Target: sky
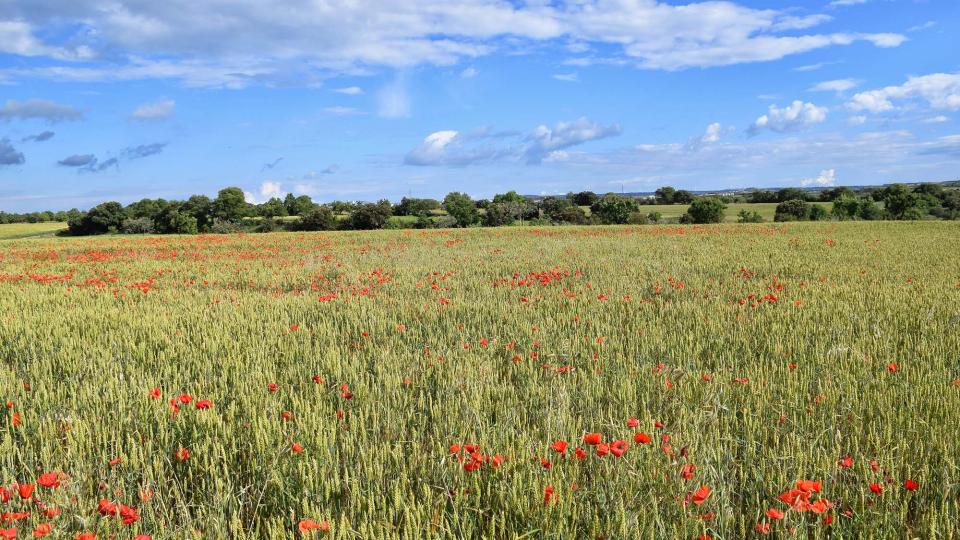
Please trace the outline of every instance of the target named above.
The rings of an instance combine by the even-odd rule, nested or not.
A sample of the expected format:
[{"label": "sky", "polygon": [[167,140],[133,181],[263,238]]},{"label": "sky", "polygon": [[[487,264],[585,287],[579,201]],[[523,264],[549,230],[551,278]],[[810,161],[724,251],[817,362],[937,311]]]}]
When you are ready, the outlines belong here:
[{"label": "sky", "polygon": [[856,185],[960,179],[960,3],[956,0],[749,0],[703,2],[635,0],[0,0],[0,211],[84,209],[109,199],[127,203],[146,197],[176,199],[238,185],[253,203],[289,193],[309,195],[318,201],[440,196],[460,190],[479,198],[510,190],[531,194],[651,191],[664,184],[691,190],[755,187]]}]

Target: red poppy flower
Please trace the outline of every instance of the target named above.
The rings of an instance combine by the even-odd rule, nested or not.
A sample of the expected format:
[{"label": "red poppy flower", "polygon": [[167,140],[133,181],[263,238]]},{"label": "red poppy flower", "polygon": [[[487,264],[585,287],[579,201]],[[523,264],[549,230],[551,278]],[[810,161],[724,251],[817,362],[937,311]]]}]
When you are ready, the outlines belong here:
[{"label": "red poppy flower", "polygon": [[309,518],[301,520],[298,524],[298,529],[301,534],[305,536],[312,534],[314,530],[319,530],[322,528],[321,524]]},{"label": "red poppy flower", "polygon": [[44,473],[39,476],[37,480],[37,484],[47,488],[55,488],[60,486],[60,481],[58,473],[52,472]]},{"label": "red poppy flower", "polygon": [[540,463],[541,461],[541,466],[545,469],[549,470],[552,466],[552,464],[549,460],[545,458],[541,458]]},{"label": "red poppy flower", "polygon": [[159,388],[154,388],[150,390],[149,395],[152,399],[159,399],[161,396],[161,392]]},{"label": "red poppy flower", "polygon": [[909,491],[914,491],[918,489],[918,483],[914,481],[911,479],[907,479],[904,483],[904,488]]},{"label": "red poppy flower", "polygon": [[200,410],[204,410],[209,409],[212,407],[212,401],[207,399],[203,399],[205,400],[201,400],[197,401],[195,405],[196,409]]},{"label": "red poppy flower", "polygon": [[149,487],[139,490],[138,494],[141,501],[147,502],[153,499],[154,493],[153,489]]},{"label": "red poppy flower", "polygon": [[894,373],[898,371],[898,367],[896,363],[891,362],[887,364],[887,369],[889,372]]},{"label": "red poppy flower", "polygon": [[648,444],[651,440],[650,436],[642,432],[637,432],[634,437],[634,441],[639,444]]},{"label": "red poppy flower", "polygon": [[312,378],[313,382],[317,384],[323,384],[324,380],[320,375],[314,375]]},{"label": "red poppy flower", "polygon": [[692,500],[695,505],[702,505],[710,495],[711,491],[709,487],[704,485],[699,487],[697,491],[693,493]]},{"label": "red poppy flower", "polygon": [[544,494],[544,505],[548,505],[552,497],[556,501],[556,496],[553,489],[552,485],[548,485],[545,489]]},{"label": "red poppy flower", "polygon": [[852,456],[847,455],[839,460],[839,463],[838,463],[841,468],[848,468],[852,467],[853,463],[853,459]]},{"label": "red poppy flower", "polygon": [[178,460],[182,462],[186,461],[190,456],[190,451],[186,448],[181,447],[176,453],[175,455]]},{"label": "red poppy flower", "polygon": [[108,463],[110,467],[113,467],[121,463],[123,458],[119,456],[110,460]]},{"label": "red poppy flower", "polygon": [[783,519],[784,513],[780,510],[773,508],[769,508],[765,513],[768,517],[774,520],[778,520]]},{"label": "red poppy flower", "polygon": [[610,452],[610,445],[603,443],[601,443],[596,446],[595,454],[599,457],[603,457]]},{"label": "red poppy flower", "polygon": [[869,486],[870,490],[874,493],[879,495],[883,493],[884,489],[883,485],[878,483],[870,483]]},{"label": "red poppy flower", "polygon": [[291,444],[291,451],[297,454],[301,454],[304,450],[303,446],[298,443],[295,442]]},{"label": "red poppy flower", "polygon": [[95,533],[91,532],[85,532],[83,533],[79,533],[75,538],[75,540],[94,540],[97,538],[96,537]]},{"label": "red poppy flower", "polygon": [[689,480],[693,478],[696,466],[692,464],[687,464],[682,467],[680,475],[683,479]]},{"label": "red poppy flower", "polygon": [[821,483],[818,481],[805,480],[801,480],[796,482],[797,489],[807,493],[814,492],[819,493],[821,490]]},{"label": "red poppy flower", "polygon": [[833,505],[829,500],[825,499],[820,499],[810,504],[810,510],[817,514],[821,514],[825,512],[830,509]]},{"label": "red poppy flower", "polygon": [[587,454],[586,453],[582,448],[578,447],[576,447],[574,452],[577,458],[581,459],[585,458]]},{"label": "red poppy flower", "polygon": [[760,533],[765,535],[770,533],[770,523],[765,521],[755,525],[755,530]]},{"label": "red poppy flower", "polygon": [[598,433],[589,433],[584,435],[583,439],[584,443],[591,445],[599,445],[602,441],[602,435]]},{"label": "red poppy flower", "polygon": [[473,444],[467,444],[463,446],[463,447],[466,452],[471,454],[477,452],[479,449],[479,445]]},{"label": "red poppy flower", "polygon": [[623,440],[616,440],[610,444],[610,452],[616,457],[620,457],[626,452],[628,448],[628,444]]},{"label": "red poppy flower", "polygon": [[45,523],[40,523],[33,531],[32,535],[36,538],[43,537],[51,534],[53,529],[53,525],[47,522]]},{"label": "red poppy flower", "polygon": [[568,444],[566,441],[560,440],[556,440],[550,447],[558,453],[563,454],[566,452]]},{"label": "red poppy flower", "polygon": [[627,422],[627,426],[630,427],[636,427],[640,424],[636,418],[630,418]]},{"label": "red poppy flower", "polygon": [[282,411],[281,416],[284,421],[288,421],[292,420],[293,417],[292,412],[288,411]]},{"label": "red poppy flower", "polygon": [[277,391],[278,389],[278,384],[276,383],[269,383],[267,386],[268,391],[272,393]]},{"label": "red poppy flower", "polygon": [[5,529],[0,529],[0,539],[7,540],[15,540],[17,536],[17,529],[12,527]]},{"label": "red poppy flower", "polygon": [[35,484],[18,484],[17,488],[19,494],[22,499],[27,499],[31,498],[35,488]]},{"label": "red poppy flower", "polygon": [[188,404],[193,401],[193,397],[189,394],[182,394],[178,396],[179,401],[184,404]]},{"label": "red poppy flower", "polygon": [[461,446],[458,444],[454,444],[449,447],[449,451],[451,454],[455,454],[459,452],[461,450]]}]

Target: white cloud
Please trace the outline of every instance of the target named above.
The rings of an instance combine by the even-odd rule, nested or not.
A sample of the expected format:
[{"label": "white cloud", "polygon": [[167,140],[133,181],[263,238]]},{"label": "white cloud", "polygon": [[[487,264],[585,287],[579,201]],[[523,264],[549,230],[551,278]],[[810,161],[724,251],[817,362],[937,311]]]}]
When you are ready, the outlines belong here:
[{"label": "white cloud", "polygon": [[[565,161],[569,156],[566,149],[591,141],[619,135],[622,131],[619,124],[603,125],[583,117],[571,122],[559,122],[552,127],[541,125],[525,134],[512,133],[490,133],[483,130],[472,133],[463,133],[453,130],[438,131],[427,136],[421,144],[406,155],[404,162],[409,165],[432,166],[464,166],[497,160],[506,160],[535,166],[545,161],[550,162]],[[494,144],[497,139],[513,139],[505,144]]]},{"label": "white cloud", "polygon": [[264,181],[259,188],[259,194],[255,194],[252,192],[244,191],[244,198],[246,202],[253,204],[261,204],[274,197],[280,198],[284,196],[286,193],[279,182],[271,181]]},{"label": "white cloud", "polygon": [[712,143],[720,141],[721,129],[722,127],[720,123],[711,123],[707,128],[704,134],[700,140],[704,143]]},{"label": "white cloud", "polygon": [[468,67],[460,72],[460,77],[464,79],[468,79],[476,77],[480,73],[477,69],[473,67]]},{"label": "white cloud", "polygon": [[842,93],[852,89],[859,85],[858,80],[848,78],[846,79],[841,79],[825,81],[818,83],[809,90],[813,91],[828,91]]},{"label": "white cloud", "polygon": [[960,73],[936,73],[923,76],[910,76],[904,85],[887,87],[855,94],[847,104],[847,107],[854,111],[865,111],[878,113],[896,109],[895,101],[921,100],[926,102],[929,108],[954,111],[960,110]]},{"label": "white cloud", "polygon": [[835,169],[828,169],[820,171],[818,177],[810,178],[805,178],[800,181],[800,185],[803,187],[809,187],[813,186],[818,187],[830,187],[835,185],[836,179]]},{"label": "white cloud", "polygon": [[[372,66],[402,68],[426,64],[447,65],[498,52],[519,50],[532,43],[556,43],[572,54],[582,54],[604,45],[612,58],[580,60],[627,62],[642,68],[671,70],[773,60],[816,49],[867,41],[881,47],[898,46],[905,38],[899,35],[848,32],[820,33],[808,31],[831,18],[821,14],[798,16],[793,10],[757,9],[731,2],[695,2],[681,5],[655,0],[571,0],[514,2],[487,0],[335,0],[287,4],[255,1],[181,0],[150,2],[135,0],[23,0],[0,4],[0,52],[23,56],[44,56],[59,60],[110,58],[110,65],[58,65],[0,70],[6,77],[38,77],[75,80],[127,80],[137,78],[174,78],[197,86],[240,86],[257,83],[310,85],[336,74],[361,72]],[[78,43],[73,49],[47,43],[41,36],[56,35],[58,42]],[[64,39],[63,28],[77,28]]]},{"label": "white cloud", "polygon": [[761,116],[754,122],[749,131],[754,134],[764,129],[781,133],[801,130],[825,121],[827,116],[827,108],[817,106],[812,103],[806,103],[796,99],[787,107],[780,108],[771,104],[767,114]]},{"label": "white cloud", "polygon": [[867,120],[866,116],[862,115],[856,115],[848,118],[848,124],[853,125],[863,125]]},{"label": "white cloud", "polygon": [[405,78],[399,75],[395,80],[381,89],[377,95],[378,107],[378,115],[384,118],[408,118],[411,114],[411,100]]},{"label": "white cloud", "polygon": [[834,6],[849,6],[863,4],[868,2],[868,0],[832,0],[829,5]]},{"label": "white cloud", "polygon": [[934,124],[945,123],[949,121],[948,117],[944,115],[939,115],[924,119],[923,122],[927,124]]},{"label": "white cloud", "polygon": [[44,99],[30,99],[25,101],[9,100],[0,108],[0,120],[25,119],[41,119],[51,123],[63,121],[81,120],[83,116],[80,110],[73,107],[59,104]]},{"label": "white cloud", "polygon": [[173,115],[175,108],[175,100],[166,99],[157,102],[144,104],[135,109],[131,114],[130,118],[136,120],[155,120],[168,118]]},{"label": "white cloud", "polygon": [[566,82],[577,82],[579,81],[577,73],[562,73],[558,74],[551,75],[553,79]]},{"label": "white cloud", "polygon": [[352,107],[338,106],[331,106],[323,109],[324,113],[335,116],[349,116],[361,114],[361,111],[357,109]]},{"label": "white cloud", "polygon": [[351,95],[351,96],[364,94],[364,90],[362,88],[355,86],[348,87],[344,87],[335,89],[332,90],[335,92],[347,95]]}]

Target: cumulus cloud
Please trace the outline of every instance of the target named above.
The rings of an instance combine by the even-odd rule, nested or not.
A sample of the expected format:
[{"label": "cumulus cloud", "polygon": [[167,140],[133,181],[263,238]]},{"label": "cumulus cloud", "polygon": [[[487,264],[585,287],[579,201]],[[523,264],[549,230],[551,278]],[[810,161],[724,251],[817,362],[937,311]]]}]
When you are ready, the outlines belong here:
[{"label": "cumulus cloud", "polygon": [[261,204],[275,197],[279,198],[285,195],[286,193],[279,182],[273,181],[265,181],[260,186],[258,194],[248,191],[244,191],[244,197],[246,202],[253,204]]},{"label": "cumulus cloud", "polygon": [[765,129],[780,133],[802,130],[825,121],[827,116],[827,108],[817,106],[812,103],[806,103],[796,99],[788,106],[779,109],[776,105],[770,105],[768,113],[758,117],[748,131],[754,135]]},{"label": "cumulus cloud", "polygon": [[[608,49],[614,61],[623,61],[642,68],[671,70],[773,60],[817,49],[865,41],[881,47],[897,46],[905,39],[902,35],[812,31],[831,17],[818,14],[799,16],[791,9],[759,9],[732,2],[692,2],[679,5],[666,1],[572,0],[511,2],[483,0],[422,0],[414,1],[342,0],[297,3],[296,9],[279,9],[272,3],[247,1],[225,4],[218,0],[170,0],[163,2],[84,0],[31,2],[23,0],[0,5],[0,52],[22,56],[43,56],[58,59],[110,57],[111,65],[60,65],[2,70],[9,76],[34,76],[75,80],[128,80],[138,78],[174,78],[196,85],[233,86],[260,83],[314,84],[332,74],[357,73],[369,66],[405,68],[426,64],[447,65],[536,43],[576,44],[563,48],[572,54]],[[44,41],[53,28],[61,29],[59,41],[78,44],[70,49]],[[63,40],[62,28],[77,27]]]},{"label": "cumulus cloud", "polygon": [[858,80],[848,78],[846,79],[839,79],[820,82],[810,89],[812,91],[829,91],[838,93],[842,93],[852,89],[859,85]]},{"label": "cumulus cloud", "polygon": [[80,120],[83,116],[79,110],[73,107],[57,104],[51,101],[40,99],[32,99],[24,101],[7,100],[4,106],[0,107],[0,119],[6,120],[19,119],[40,119],[51,123],[55,123],[63,121]]},{"label": "cumulus cloud", "polygon": [[887,87],[855,94],[846,105],[853,111],[864,111],[878,113],[894,110],[898,107],[893,103],[899,101],[904,102],[923,101],[930,107],[935,109],[955,111],[960,110],[960,73],[937,73],[921,76],[911,76],[903,85]]},{"label": "cumulus cloud", "polygon": [[168,118],[174,114],[176,102],[170,99],[166,99],[156,102],[143,104],[138,107],[130,114],[130,118],[134,120],[158,120]]},{"label": "cumulus cloud", "polygon": [[830,187],[836,185],[836,178],[835,169],[821,170],[817,177],[801,179],[800,183],[802,187]]},{"label": "cumulus cloud", "polygon": [[55,136],[55,132],[51,131],[44,131],[35,135],[28,136],[21,139],[21,142],[43,142],[47,141],[51,139]]},{"label": "cumulus cloud", "polygon": [[19,165],[25,163],[25,158],[23,153],[16,150],[12,145],[9,139],[5,138],[0,139],[0,167],[15,165]]},{"label": "cumulus cloud", "polygon": [[603,125],[583,117],[571,122],[559,122],[552,127],[541,125],[526,133],[507,132],[497,133],[481,130],[471,133],[464,133],[454,130],[439,131],[429,134],[420,145],[406,155],[404,163],[410,165],[459,167],[498,160],[509,160],[534,165],[547,161],[562,161],[565,156],[565,149],[591,141],[620,135],[622,130],[619,124]]}]

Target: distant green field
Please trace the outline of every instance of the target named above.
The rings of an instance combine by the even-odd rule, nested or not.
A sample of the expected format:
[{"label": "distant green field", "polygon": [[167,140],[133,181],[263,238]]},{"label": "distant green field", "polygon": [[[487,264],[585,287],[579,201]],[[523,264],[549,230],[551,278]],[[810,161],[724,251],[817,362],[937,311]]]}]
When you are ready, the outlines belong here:
[{"label": "distant green field", "polygon": [[5,240],[25,238],[39,236],[49,236],[58,231],[66,228],[67,224],[63,222],[46,222],[42,223],[28,223],[0,224],[0,240]]},{"label": "distant green field", "polygon": [[[725,213],[725,222],[736,222],[738,218],[738,213],[742,210],[746,210],[749,212],[756,211],[767,221],[773,221],[777,203],[732,203],[727,205],[727,209]],[[660,212],[664,220],[677,219],[687,211],[688,205],[644,205],[640,207],[640,211],[645,213]],[[832,209],[832,203],[815,203],[823,205],[828,212]]]}]

